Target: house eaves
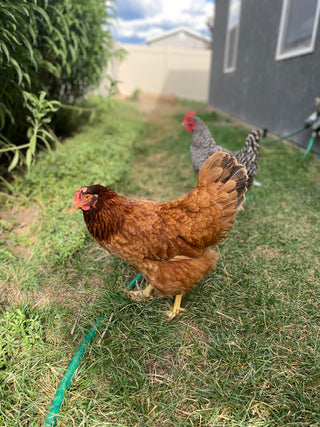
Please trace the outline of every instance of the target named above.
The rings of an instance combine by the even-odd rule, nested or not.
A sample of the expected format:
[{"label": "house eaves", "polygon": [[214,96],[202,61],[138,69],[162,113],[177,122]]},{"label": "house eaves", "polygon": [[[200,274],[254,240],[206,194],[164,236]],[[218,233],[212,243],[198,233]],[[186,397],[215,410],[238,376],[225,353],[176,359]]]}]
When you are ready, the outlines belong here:
[{"label": "house eaves", "polygon": [[159,40],[164,39],[170,36],[183,32],[189,35],[199,39],[207,42],[211,42],[211,38],[195,31],[191,30],[190,29],[186,27],[180,26],[162,33],[158,35],[148,37],[146,40],[147,43],[153,42]]}]

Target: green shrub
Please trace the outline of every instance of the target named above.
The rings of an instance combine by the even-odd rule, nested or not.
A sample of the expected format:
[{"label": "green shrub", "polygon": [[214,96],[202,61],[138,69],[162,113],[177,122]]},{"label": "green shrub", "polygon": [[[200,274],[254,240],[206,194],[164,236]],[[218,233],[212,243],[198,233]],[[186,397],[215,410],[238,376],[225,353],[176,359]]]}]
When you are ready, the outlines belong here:
[{"label": "green shrub", "polygon": [[[18,163],[17,149],[12,146],[17,145],[22,149],[35,145],[30,139],[35,133],[34,129],[27,134],[29,126],[25,117],[36,117],[29,110],[31,98],[39,103],[46,96],[47,103],[44,109],[48,107],[50,111],[44,112],[43,124],[51,121],[48,112],[53,113],[51,101],[57,101],[66,104],[72,104],[82,99],[89,89],[98,84],[107,62],[114,56],[121,56],[122,50],[113,50],[113,41],[110,31],[115,15],[111,2],[103,0],[57,0],[49,2],[48,0],[2,0],[0,4],[0,64],[1,70],[0,85],[1,89],[0,104],[0,156],[5,155],[10,159],[15,155],[11,168]],[[46,143],[50,142],[50,137],[42,131],[42,141]],[[53,121],[58,120],[59,111],[53,116]],[[29,151],[27,164],[31,164],[31,155]],[[44,125],[36,131],[47,129]],[[27,159],[22,155],[21,160]],[[42,91],[46,95],[40,95]]]}]

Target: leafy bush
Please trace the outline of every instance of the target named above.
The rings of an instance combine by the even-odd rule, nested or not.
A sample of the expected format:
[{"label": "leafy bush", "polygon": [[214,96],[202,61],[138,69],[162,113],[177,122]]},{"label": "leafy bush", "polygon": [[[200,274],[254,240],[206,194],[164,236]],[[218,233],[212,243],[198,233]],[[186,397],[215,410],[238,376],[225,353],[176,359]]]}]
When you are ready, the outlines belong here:
[{"label": "leafy bush", "polygon": [[47,97],[47,103],[43,111],[42,126],[36,130],[42,132],[41,139],[47,144],[51,139],[45,132],[45,126],[50,120],[50,115],[58,105],[49,103],[55,101],[70,104],[82,99],[91,87],[98,84],[106,64],[112,57],[121,56],[122,50],[113,50],[113,41],[110,30],[115,14],[111,3],[104,0],[56,0],[52,2],[45,0],[2,0],[0,4],[0,64],[1,70],[0,85],[1,89],[0,106],[0,155],[15,156],[11,168],[19,161],[16,147],[12,149],[13,144],[25,149],[25,142],[29,140],[27,157],[20,156],[30,165],[35,140],[40,141],[37,137],[31,141],[31,137],[35,134],[35,127],[27,134],[28,124],[26,120],[27,114],[34,119],[36,113],[30,115],[30,99],[39,104]]}]

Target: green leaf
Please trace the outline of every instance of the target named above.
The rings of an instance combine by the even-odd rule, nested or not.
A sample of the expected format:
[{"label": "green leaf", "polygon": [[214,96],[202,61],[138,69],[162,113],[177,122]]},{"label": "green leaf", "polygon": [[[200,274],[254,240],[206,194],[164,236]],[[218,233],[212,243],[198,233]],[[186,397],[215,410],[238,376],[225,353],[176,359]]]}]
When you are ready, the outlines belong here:
[{"label": "green leaf", "polygon": [[53,64],[50,62],[46,60],[44,60],[41,62],[41,66],[48,71],[54,75],[55,77],[60,78],[61,76],[61,70],[58,64]]},{"label": "green leaf", "polygon": [[27,131],[27,136],[29,140],[31,139],[33,132],[33,128],[31,127],[29,127]]},{"label": "green leaf", "polygon": [[18,83],[21,84],[23,78],[23,74],[21,69],[18,63],[14,58],[10,57],[9,62],[14,66],[16,73],[17,71],[18,79]]},{"label": "green leaf", "polygon": [[45,91],[41,91],[39,96],[39,100],[42,101],[44,100],[46,96],[46,92]]},{"label": "green leaf", "polygon": [[92,111],[90,114],[89,119],[89,123],[92,124],[95,118],[95,111]]},{"label": "green leaf", "polygon": [[37,137],[36,133],[34,133],[31,138],[30,141],[30,146],[28,150],[29,152],[30,150],[31,154],[34,154],[35,152],[36,145],[37,141]]},{"label": "green leaf", "polygon": [[39,134],[39,139],[43,142],[48,150],[49,151],[51,152],[50,141],[49,143],[50,139],[52,139],[51,135],[49,133],[49,139],[44,136],[40,135]]},{"label": "green leaf", "polygon": [[28,169],[30,169],[32,160],[32,154],[29,148],[26,153],[26,165]]},{"label": "green leaf", "polygon": [[3,42],[0,46],[0,48],[4,53],[5,54],[8,61],[9,61],[10,56],[9,51],[7,47]]},{"label": "green leaf", "polygon": [[19,150],[16,150],[13,158],[8,168],[8,172],[10,172],[17,166],[19,159]]}]

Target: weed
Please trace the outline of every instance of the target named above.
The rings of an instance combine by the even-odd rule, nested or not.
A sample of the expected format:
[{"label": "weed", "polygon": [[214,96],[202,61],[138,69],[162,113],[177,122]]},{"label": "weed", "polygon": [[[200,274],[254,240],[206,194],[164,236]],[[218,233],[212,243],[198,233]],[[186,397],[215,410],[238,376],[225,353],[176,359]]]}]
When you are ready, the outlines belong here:
[{"label": "weed", "polygon": [[131,95],[130,98],[131,101],[137,101],[140,93],[141,93],[141,90],[139,89],[135,89]]}]

